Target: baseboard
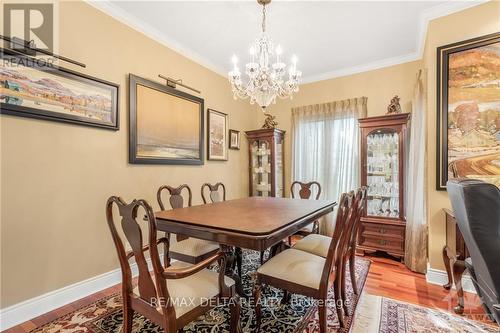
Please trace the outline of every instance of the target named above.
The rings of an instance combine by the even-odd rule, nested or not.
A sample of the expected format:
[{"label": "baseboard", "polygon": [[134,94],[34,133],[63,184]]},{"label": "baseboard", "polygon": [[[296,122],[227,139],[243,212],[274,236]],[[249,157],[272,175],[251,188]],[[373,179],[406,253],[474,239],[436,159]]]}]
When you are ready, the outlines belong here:
[{"label": "baseboard", "polygon": [[[444,271],[428,267],[426,277],[426,281],[429,283],[439,285],[445,285],[448,281],[447,273]],[[473,285],[472,280],[469,274],[465,273],[462,277],[462,285],[464,291],[476,294],[476,291]],[[453,290],[456,287],[453,285]]]},{"label": "baseboard", "polygon": [[[116,269],[111,271],[59,289],[13,305],[0,310],[0,331],[3,331],[14,326],[51,311],[65,305],[115,285],[121,283],[121,269]],[[133,276],[137,276],[138,272],[137,265],[132,262],[131,269]],[[151,265],[150,259],[148,259],[148,265]]]}]

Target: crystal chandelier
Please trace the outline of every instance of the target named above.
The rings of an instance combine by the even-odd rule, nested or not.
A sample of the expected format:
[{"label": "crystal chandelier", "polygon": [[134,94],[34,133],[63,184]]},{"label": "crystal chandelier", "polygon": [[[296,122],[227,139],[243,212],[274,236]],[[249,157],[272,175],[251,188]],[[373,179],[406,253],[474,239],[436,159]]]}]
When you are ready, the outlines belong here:
[{"label": "crystal chandelier", "polygon": [[[238,61],[236,55],[233,55],[232,60],[234,66],[232,71],[229,72],[229,79],[235,99],[239,98],[243,99],[250,98],[250,104],[256,103],[261,107],[263,111],[272,103],[276,103],[277,96],[283,99],[288,98],[292,98],[293,93],[299,92],[299,83],[302,73],[296,68],[297,62],[297,56],[292,56],[292,64],[288,69],[288,79],[286,80],[285,75],[287,74],[286,65],[281,58],[282,50],[279,44],[275,49],[272,41],[266,35],[266,7],[272,0],[256,0],[262,7],[262,35],[250,49],[251,61],[245,65],[245,72],[248,77],[248,82],[244,84],[241,78],[241,73],[237,65]],[[274,57],[275,62],[271,63]]]}]

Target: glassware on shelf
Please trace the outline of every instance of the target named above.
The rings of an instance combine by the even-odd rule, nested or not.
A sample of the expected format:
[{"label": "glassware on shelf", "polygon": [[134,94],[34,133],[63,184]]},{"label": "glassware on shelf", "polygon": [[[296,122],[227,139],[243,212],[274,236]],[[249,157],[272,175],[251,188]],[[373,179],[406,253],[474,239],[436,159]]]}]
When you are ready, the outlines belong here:
[{"label": "glassware on shelf", "polygon": [[399,161],[399,134],[390,130],[378,130],[367,136],[367,183],[368,187],[367,210],[367,214],[372,216],[399,217],[399,177],[398,173]]}]

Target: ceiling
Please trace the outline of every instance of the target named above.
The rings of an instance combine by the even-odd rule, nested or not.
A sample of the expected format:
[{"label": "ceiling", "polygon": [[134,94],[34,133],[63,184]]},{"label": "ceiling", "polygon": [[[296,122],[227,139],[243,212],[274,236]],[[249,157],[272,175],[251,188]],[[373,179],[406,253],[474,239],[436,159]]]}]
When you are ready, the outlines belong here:
[{"label": "ceiling", "polygon": [[[303,71],[303,82],[309,82],[346,75],[414,60],[421,57],[428,20],[479,4],[473,1],[295,1],[275,1],[267,7],[267,32],[274,42],[282,46],[285,61],[289,62],[293,53],[299,58],[298,68]],[[249,56],[249,48],[261,32],[261,7],[254,1],[108,1],[90,2],[101,10],[201,64],[223,75],[231,69],[231,55],[237,54],[241,63],[247,63]]]}]

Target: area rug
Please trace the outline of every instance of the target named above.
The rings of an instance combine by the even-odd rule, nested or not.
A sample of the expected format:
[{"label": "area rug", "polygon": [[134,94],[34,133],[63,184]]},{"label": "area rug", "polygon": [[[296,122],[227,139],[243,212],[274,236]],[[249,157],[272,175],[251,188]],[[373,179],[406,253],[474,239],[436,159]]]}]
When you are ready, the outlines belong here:
[{"label": "area rug", "polygon": [[361,297],[354,318],[354,324],[351,333],[365,333],[369,332],[390,333],[452,333],[500,333],[500,326],[493,324],[489,325],[482,322],[475,321],[438,309],[432,309],[395,300],[379,296],[370,295],[365,293]]},{"label": "area rug", "polygon": [[[267,304],[263,307],[261,332],[306,333],[319,332],[317,307],[312,299],[298,295],[293,295],[289,304],[280,305],[282,291],[270,287],[263,289],[263,296]],[[119,333],[122,327],[121,294],[114,294],[55,320],[30,332],[35,333],[53,333],[60,332]],[[229,308],[222,306],[213,309],[184,328],[183,332],[204,332],[208,333],[227,332],[229,328],[228,320],[229,316]],[[254,281],[255,271],[259,266],[260,259],[258,251],[244,251],[243,258],[243,285],[246,294],[251,295]],[[248,302],[242,299],[241,321],[243,332],[255,332],[255,318],[253,309]],[[134,317],[133,332],[158,333],[162,331],[159,327],[137,313]],[[356,277],[359,289],[363,289],[369,269],[370,261],[364,258],[356,258]],[[348,320],[347,328],[340,330],[335,310],[332,306],[328,313],[328,327],[330,332],[348,332],[352,321]],[[347,268],[346,285],[346,290],[350,313],[355,309],[359,298],[353,293],[350,283],[349,271]],[[333,298],[333,290],[330,290],[331,295]]]}]

